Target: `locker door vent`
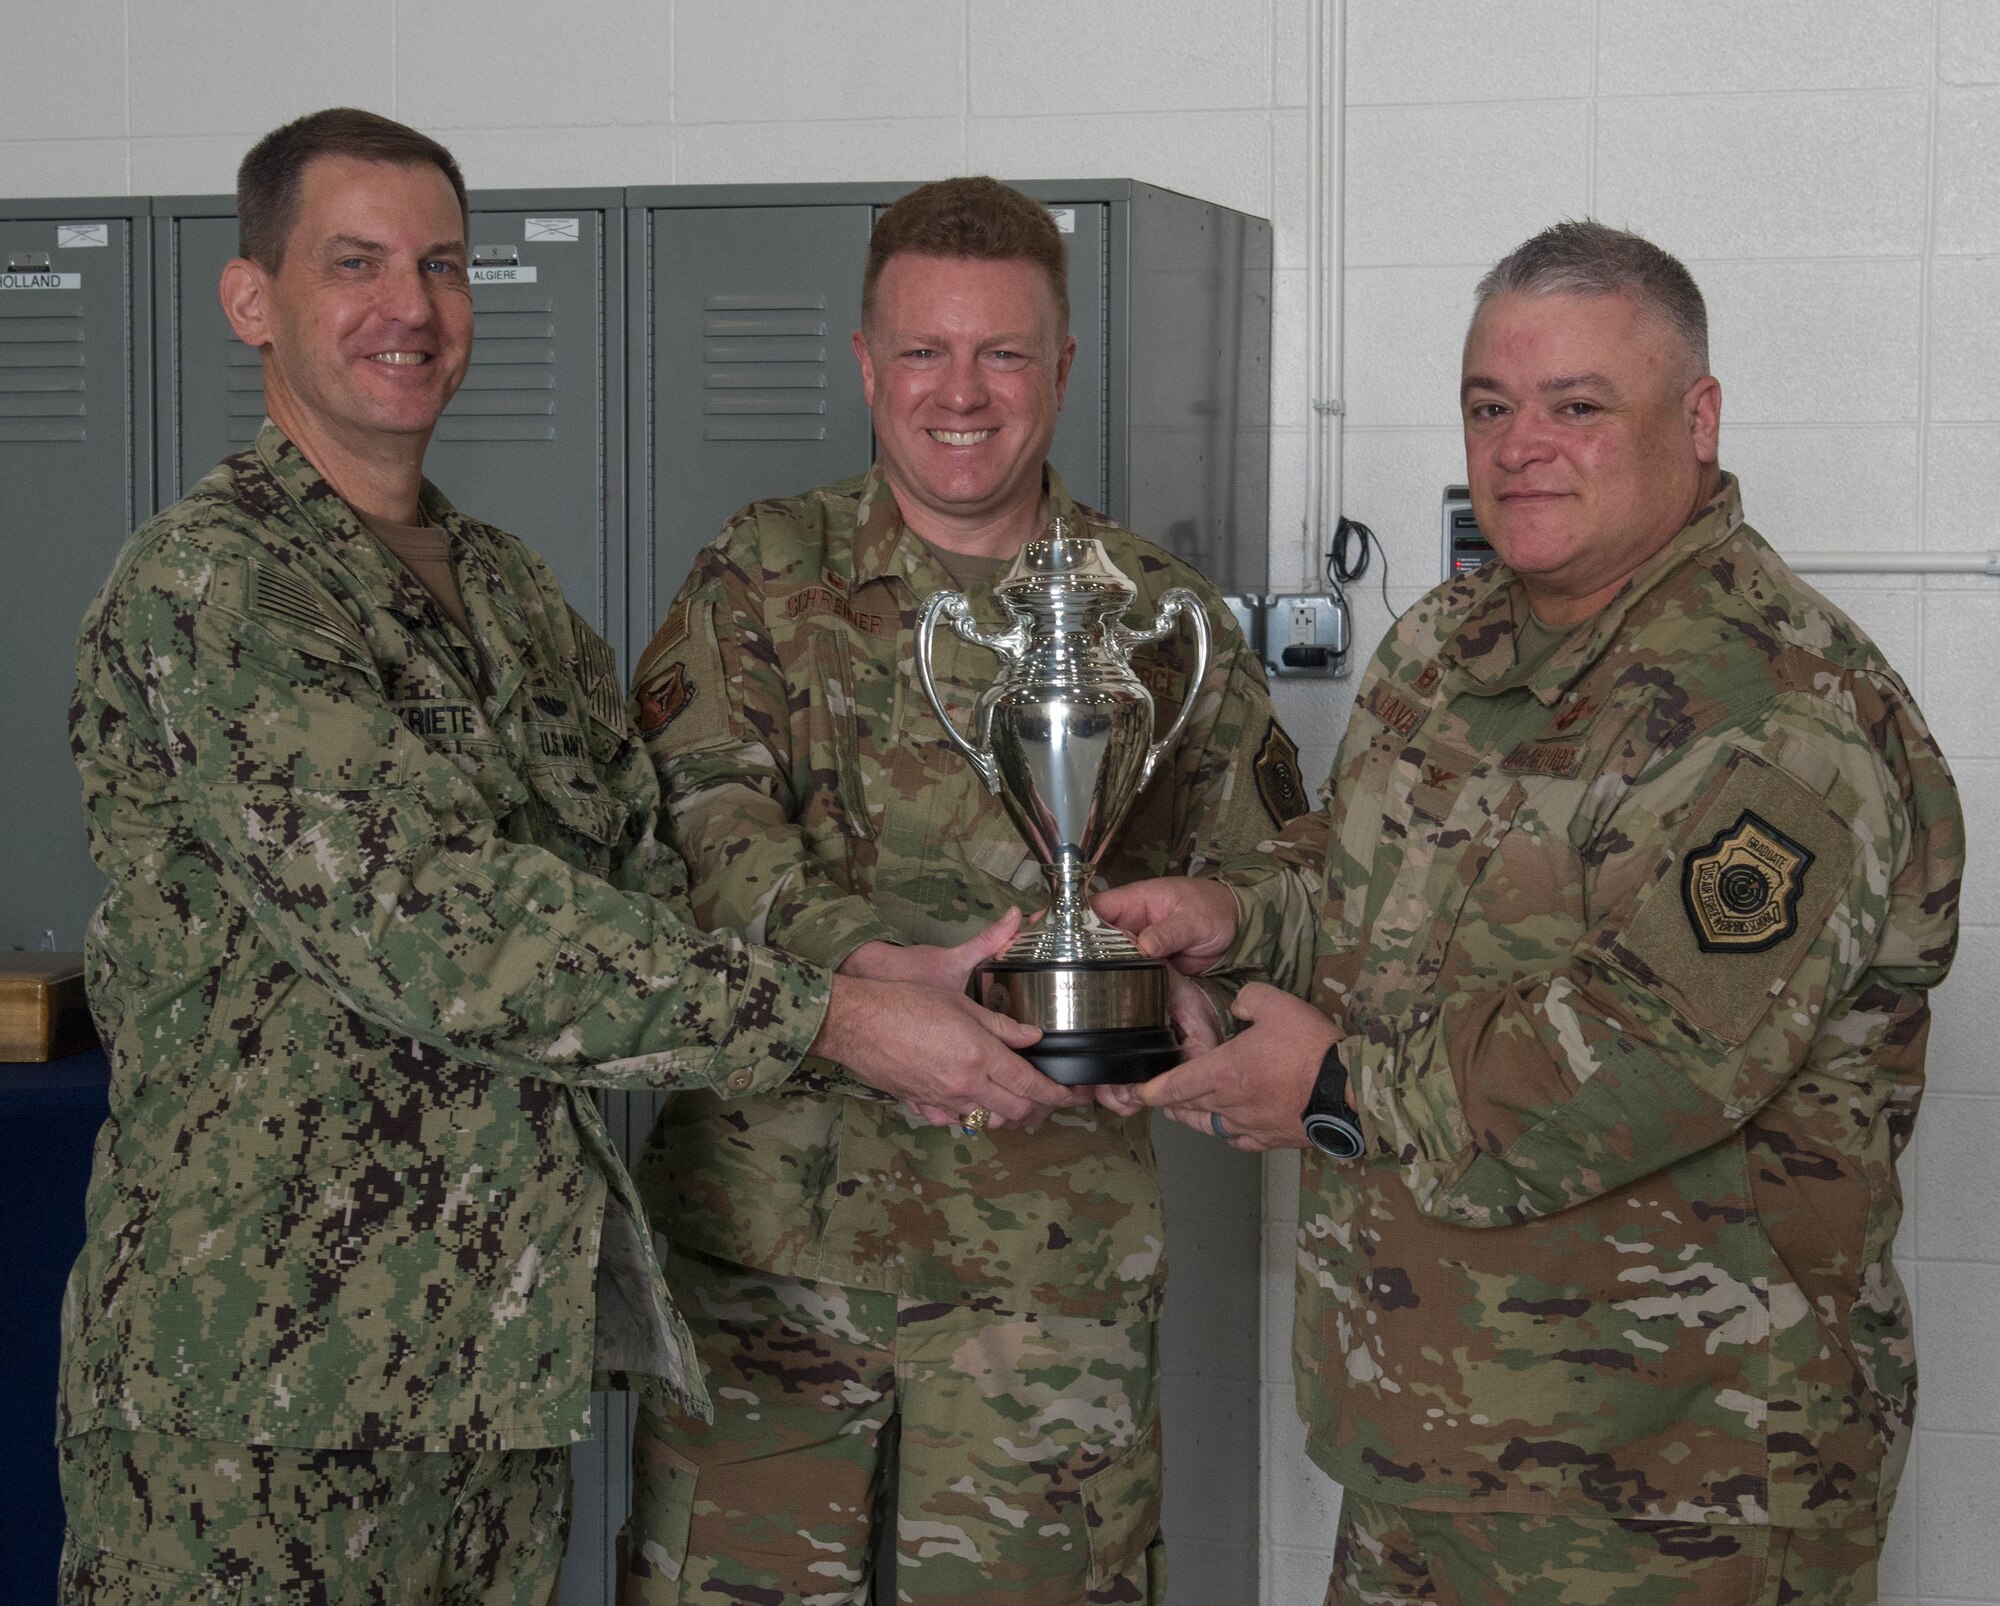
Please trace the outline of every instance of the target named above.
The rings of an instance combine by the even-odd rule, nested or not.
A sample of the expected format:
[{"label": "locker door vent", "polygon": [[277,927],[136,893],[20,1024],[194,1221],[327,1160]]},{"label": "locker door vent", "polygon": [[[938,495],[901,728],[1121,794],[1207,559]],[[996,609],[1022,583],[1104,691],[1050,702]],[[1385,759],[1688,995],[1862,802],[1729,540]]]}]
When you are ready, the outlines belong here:
[{"label": "locker door vent", "polygon": [[0,443],[84,442],[88,437],[86,425],[86,326],[81,303],[67,306],[49,297],[72,298],[63,292],[35,292],[31,298],[8,296],[0,299]]},{"label": "locker door vent", "polygon": [[705,441],[824,441],[826,437],[827,298],[823,295],[711,295],[703,303],[701,327]]},{"label": "locker door vent", "polygon": [[[439,423],[434,439],[442,441],[550,441],[556,439],[555,323],[553,303],[542,302],[526,310],[482,311],[478,314],[473,350],[466,378]],[[228,345],[225,411],[229,444],[236,448],[253,442],[265,411],[260,356],[231,335],[224,336]]]},{"label": "locker door vent", "polygon": [[545,442],[557,439],[556,394],[557,327],[554,301],[521,299],[502,310],[482,299],[475,324],[475,338],[467,376],[439,423],[435,438],[441,441],[504,442]]}]

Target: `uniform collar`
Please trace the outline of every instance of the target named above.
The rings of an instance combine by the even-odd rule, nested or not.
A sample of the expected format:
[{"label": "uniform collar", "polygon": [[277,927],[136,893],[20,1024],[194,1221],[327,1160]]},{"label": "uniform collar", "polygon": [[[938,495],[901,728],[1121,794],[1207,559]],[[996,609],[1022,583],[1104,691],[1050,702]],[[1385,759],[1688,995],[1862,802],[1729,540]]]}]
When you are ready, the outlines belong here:
[{"label": "uniform collar", "polygon": [[1611,602],[1587,621],[1580,622],[1554,652],[1529,676],[1520,677],[1517,653],[1518,634],[1530,615],[1527,592],[1518,574],[1499,562],[1485,581],[1485,593],[1472,602],[1461,626],[1442,647],[1440,657],[1457,666],[1472,683],[1464,689],[1487,695],[1524,686],[1544,705],[1553,707],[1617,640],[1631,608],[1669,577],[1737,531],[1743,523],[1739,485],[1732,474],[1723,472],[1713,495],[1680,532],[1630,576]]},{"label": "uniform collar", "polygon": [[[414,625],[437,615],[436,605],[420,581],[385,547],[289,437],[267,419],[253,447],[258,459],[299,513],[318,533],[326,557],[346,572],[358,592]],[[426,479],[420,485],[419,502],[426,516],[445,533],[455,567],[470,569],[477,583],[461,587],[461,597],[489,667],[496,706],[504,705],[521,680],[532,635],[483,528],[461,515],[439,489]]]},{"label": "uniform collar", "polygon": [[[878,463],[867,470],[856,493],[856,520],[842,576],[856,589],[880,578],[900,577],[920,600],[939,590],[952,588],[955,584],[928,544],[904,523],[897,501]],[[1044,488],[1051,516],[1065,518],[1073,530],[1082,530],[1078,509],[1052,464],[1043,463]],[[827,568],[842,572],[838,553],[829,549]]]}]

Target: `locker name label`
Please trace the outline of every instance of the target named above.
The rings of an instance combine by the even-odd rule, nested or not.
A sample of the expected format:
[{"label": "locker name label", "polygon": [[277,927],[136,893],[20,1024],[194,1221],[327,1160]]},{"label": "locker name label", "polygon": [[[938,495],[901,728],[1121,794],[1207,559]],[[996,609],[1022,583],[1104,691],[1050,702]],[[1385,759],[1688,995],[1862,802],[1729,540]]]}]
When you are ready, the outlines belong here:
[{"label": "locker name label", "polygon": [[499,265],[495,266],[474,266],[467,271],[471,284],[526,283],[537,283],[537,267],[533,265]]},{"label": "locker name label", "polygon": [[76,290],[81,288],[81,273],[72,273],[48,272],[12,272],[0,273],[0,291],[17,290]]}]

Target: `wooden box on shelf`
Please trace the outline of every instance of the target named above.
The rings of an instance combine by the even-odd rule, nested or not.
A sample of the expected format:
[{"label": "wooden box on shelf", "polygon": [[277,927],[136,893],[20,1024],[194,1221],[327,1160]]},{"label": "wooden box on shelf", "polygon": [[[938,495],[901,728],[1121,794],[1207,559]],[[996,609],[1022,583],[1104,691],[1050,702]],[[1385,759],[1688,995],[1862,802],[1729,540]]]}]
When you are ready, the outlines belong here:
[{"label": "wooden box on shelf", "polygon": [[85,991],[82,953],[0,951],[0,1062],[23,1063],[45,1062],[91,1047],[98,1040],[88,1008]]}]

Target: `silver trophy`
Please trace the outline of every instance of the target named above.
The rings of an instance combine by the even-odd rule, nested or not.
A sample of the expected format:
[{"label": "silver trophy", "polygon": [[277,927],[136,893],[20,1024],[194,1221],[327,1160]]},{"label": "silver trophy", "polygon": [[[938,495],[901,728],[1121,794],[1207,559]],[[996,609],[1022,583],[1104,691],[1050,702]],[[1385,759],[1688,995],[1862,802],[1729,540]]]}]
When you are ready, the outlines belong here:
[{"label": "silver trophy", "polygon": [[[1045,919],[976,971],[969,990],[985,1006],[1041,1028],[1043,1036],[1023,1056],[1056,1081],[1068,1084],[1141,1081],[1175,1064],[1179,1055],[1169,1018],[1167,965],[1142,956],[1127,937],[1095,916],[1088,903],[1090,882],[1119,826],[1186,724],[1209,661],[1211,627],[1199,599],[1184,587],[1167,592],[1151,630],[1129,630],[1121,620],[1138,592],[1095,538],[1071,536],[1059,518],[1047,538],[1028,542],[994,592],[1013,622],[997,632],[980,628],[963,593],[943,590],[930,598],[920,615],[915,644],[918,677],[947,734],[996,795],[1042,867],[1053,898]],[[1002,660],[1002,670],[973,706],[976,743],[963,736],[938,694],[932,668],[934,634],[940,621]],[[1128,664],[1134,647],[1166,637],[1182,617],[1192,625],[1197,655],[1182,706],[1168,729],[1155,739],[1153,698]]]}]

